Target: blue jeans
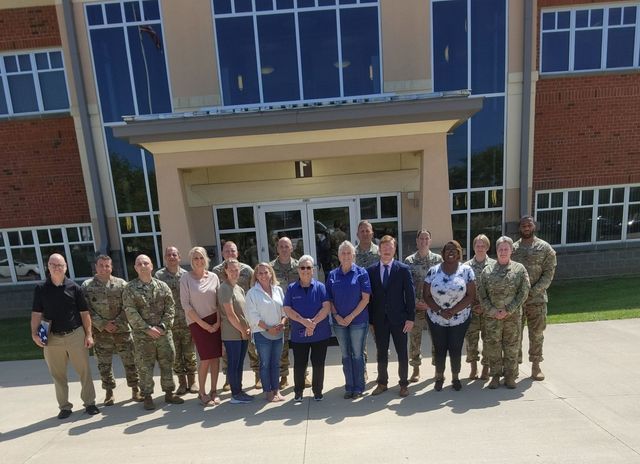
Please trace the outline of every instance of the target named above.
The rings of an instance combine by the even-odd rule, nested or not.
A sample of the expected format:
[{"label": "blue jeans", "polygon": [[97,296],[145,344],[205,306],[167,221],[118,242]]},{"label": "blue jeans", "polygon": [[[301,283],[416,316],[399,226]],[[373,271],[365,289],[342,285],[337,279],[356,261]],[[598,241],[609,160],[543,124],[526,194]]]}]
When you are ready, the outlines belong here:
[{"label": "blue jeans", "polygon": [[346,384],[345,387],[346,392],[355,393],[363,393],[365,388],[365,382],[364,377],[365,367],[364,350],[368,328],[368,324],[366,323],[352,324],[345,327],[336,323],[333,327],[341,349],[343,370]]},{"label": "blue jeans", "polygon": [[268,339],[259,331],[254,334],[254,340],[260,363],[260,378],[262,382],[264,392],[270,392],[279,390],[279,379],[280,359],[283,346],[283,337],[276,340]]},{"label": "blue jeans", "polygon": [[248,344],[248,340],[231,340],[229,341],[224,341],[224,344],[227,355],[227,373],[232,395],[235,396],[242,392],[242,377],[244,360],[247,352]]}]

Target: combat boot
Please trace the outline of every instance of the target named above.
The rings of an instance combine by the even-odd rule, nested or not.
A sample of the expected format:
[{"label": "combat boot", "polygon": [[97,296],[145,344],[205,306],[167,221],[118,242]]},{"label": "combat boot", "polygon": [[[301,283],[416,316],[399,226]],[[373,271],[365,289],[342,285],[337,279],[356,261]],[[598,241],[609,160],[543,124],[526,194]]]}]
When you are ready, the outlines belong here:
[{"label": "combat boot", "polygon": [[413,369],[412,374],[409,380],[410,383],[418,382],[420,375],[419,366],[414,366]]},{"label": "combat boot", "polygon": [[199,390],[198,386],[195,380],[195,374],[191,373],[190,373],[188,374],[187,375],[187,384],[188,392],[194,394],[198,394]]},{"label": "combat boot", "polygon": [[106,391],[104,403],[104,406],[110,406],[114,405],[114,396],[113,389],[107,387]]},{"label": "combat boot", "polygon": [[186,394],[188,389],[186,376],[183,374],[179,374],[178,377],[179,384],[178,388],[176,392],[176,395],[181,396]]},{"label": "combat boot", "polygon": [[140,402],[144,401],[144,398],[140,392],[138,386],[133,386],[132,389],[132,397],[131,399],[135,402]]},{"label": "combat boot", "polygon": [[482,380],[489,380],[489,366],[487,365],[483,365],[483,366],[480,378]]},{"label": "combat boot", "polygon": [[469,379],[477,379],[477,361],[473,361],[469,364],[471,364],[471,370],[469,375]]},{"label": "combat boot", "polygon": [[254,388],[257,389],[261,390],[263,386],[260,378],[260,374],[257,372],[255,374],[255,384]]},{"label": "combat boot", "polygon": [[504,383],[506,387],[510,389],[514,389],[516,388],[516,384],[515,379],[508,377],[506,377]]},{"label": "combat boot", "polygon": [[180,397],[175,394],[171,391],[166,391],[165,394],[165,402],[169,404],[183,404],[184,400]]},{"label": "combat boot", "polygon": [[281,378],[279,384],[279,389],[282,390],[289,386],[288,379],[287,381],[287,376],[281,376]]},{"label": "combat boot", "polygon": [[498,375],[494,375],[491,380],[487,387],[490,389],[496,389],[499,387],[500,383],[500,376]]},{"label": "combat boot", "polygon": [[541,381],[545,379],[545,376],[541,370],[539,361],[534,361],[532,364],[532,368],[531,377],[532,379],[537,381]]},{"label": "combat boot", "polygon": [[144,398],[144,402],[143,406],[145,410],[153,410],[155,409],[155,405],[153,399],[151,395],[145,395]]}]

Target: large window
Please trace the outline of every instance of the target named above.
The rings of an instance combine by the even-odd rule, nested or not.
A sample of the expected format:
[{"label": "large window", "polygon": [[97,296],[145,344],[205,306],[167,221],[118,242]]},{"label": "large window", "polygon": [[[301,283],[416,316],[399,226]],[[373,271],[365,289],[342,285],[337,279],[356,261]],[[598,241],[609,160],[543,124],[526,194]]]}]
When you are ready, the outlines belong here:
[{"label": "large window", "polygon": [[505,0],[489,0],[481,2],[466,0],[432,0],[433,64],[434,91],[470,89],[473,95],[484,96],[483,109],[453,131],[447,138],[447,144],[453,232],[454,237],[468,250],[474,237],[482,232],[493,240],[501,236],[503,221],[503,202],[505,135],[506,21],[507,10]]},{"label": "large window", "polygon": [[639,35],[638,11],[640,3],[626,3],[615,4],[555,10],[543,9],[541,13],[540,73],[556,73],[628,68],[637,68],[639,64],[638,33]]},{"label": "large window", "polygon": [[144,253],[154,259],[157,266],[161,265],[162,251],[154,160],[150,153],[114,137],[112,131],[112,126],[121,122],[122,116],[172,112],[165,55],[163,30],[158,0],[146,0],[87,4],[85,9],[105,137],[106,150],[108,154],[115,201],[117,206],[122,248],[129,278],[133,276],[133,264],[137,254]]},{"label": "large window", "polygon": [[538,191],[536,195],[536,217],[540,236],[553,244],[567,245],[640,239],[640,185],[617,185],[596,188]]},{"label": "large window", "polygon": [[0,117],[4,116],[56,112],[64,112],[69,110],[69,102],[62,54],[61,50],[44,50],[42,51],[7,54],[0,55]]},{"label": "large window", "polygon": [[242,0],[213,0],[216,38],[223,102],[227,106],[283,102],[293,102],[379,94],[381,90],[381,70],[378,2],[369,0],[274,0],[252,1]]},{"label": "large window", "polygon": [[41,227],[30,229],[14,229],[0,230],[0,284],[9,284],[44,280],[47,261],[50,255],[54,253],[59,253],[65,256],[68,266],[68,276],[73,279],[89,278],[92,274],[91,264],[95,256],[95,249],[91,224],[72,224]]}]

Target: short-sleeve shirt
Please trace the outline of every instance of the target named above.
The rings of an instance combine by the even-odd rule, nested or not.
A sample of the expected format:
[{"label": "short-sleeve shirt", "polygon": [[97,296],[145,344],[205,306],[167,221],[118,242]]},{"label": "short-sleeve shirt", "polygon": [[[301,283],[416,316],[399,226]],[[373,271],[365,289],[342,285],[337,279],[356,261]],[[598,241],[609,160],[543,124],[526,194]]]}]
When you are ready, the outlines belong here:
[{"label": "short-sleeve shirt", "polygon": [[233,309],[239,320],[247,327],[250,327],[244,313],[245,301],[245,294],[243,289],[238,285],[231,286],[228,282],[224,281],[220,286],[217,293],[219,310],[221,317],[221,337],[223,341],[243,340],[242,335],[231,323],[224,308],[223,304],[232,304]]},{"label": "short-sleeve shirt", "polygon": [[[251,279],[253,275],[253,269],[245,263],[240,263],[240,274],[238,280],[238,284],[246,293],[251,287]],[[224,281],[224,261],[215,267],[211,270],[219,277],[220,281]]]},{"label": "short-sleeve shirt", "polygon": [[[475,281],[475,275],[471,267],[465,264],[459,264],[455,272],[449,275],[442,270],[442,264],[439,264],[429,269],[425,278],[425,282],[431,285],[431,295],[437,304],[441,307],[445,309],[451,308],[464,298],[467,292],[467,284]],[[455,326],[464,323],[470,315],[471,311],[471,304],[448,320],[429,309],[428,315],[432,322],[441,326]]]},{"label": "short-sleeve shirt", "polygon": [[201,280],[194,278],[189,271],[180,278],[180,292],[181,304],[185,311],[185,317],[187,324],[195,323],[186,314],[189,309],[195,311],[200,318],[205,318],[217,311],[217,293],[220,283],[218,276],[214,273],[206,270]]},{"label": "short-sleeve shirt", "polygon": [[[305,289],[301,286],[299,281],[290,284],[285,295],[284,306],[289,306],[304,318],[312,319],[322,308],[323,303],[329,300],[327,295],[326,288],[322,283],[312,278],[310,286]],[[308,343],[315,342],[327,339],[331,336],[331,331],[328,317],[319,322],[315,328],[313,335],[309,337],[305,336],[305,327],[297,321],[291,320],[291,341],[299,343]]]},{"label": "short-sleeve shirt", "polygon": [[[362,297],[362,293],[371,294],[371,286],[369,277],[366,270],[352,263],[351,269],[345,274],[340,266],[331,271],[325,284],[327,292],[328,299],[333,302],[338,314],[342,317],[348,316],[358,305]],[[365,308],[352,322],[352,324],[367,323],[369,319],[368,308]]]},{"label": "short-sleeve shirt", "polygon": [[82,326],[81,311],[88,311],[88,306],[86,300],[80,286],[66,277],[60,286],[55,285],[49,277],[43,284],[36,286],[34,293],[32,312],[41,313],[44,319],[51,321],[51,333],[70,331]]}]

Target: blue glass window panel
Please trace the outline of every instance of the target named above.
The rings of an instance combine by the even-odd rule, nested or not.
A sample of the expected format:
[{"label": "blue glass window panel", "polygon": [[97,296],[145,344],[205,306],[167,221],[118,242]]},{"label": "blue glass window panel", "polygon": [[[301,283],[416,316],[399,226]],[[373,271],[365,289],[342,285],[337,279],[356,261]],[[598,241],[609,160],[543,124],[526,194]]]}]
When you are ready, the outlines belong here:
[{"label": "blue glass window panel", "polygon": [[440,91],[466,89],[469,87],[467,78],[468,67],[467,32],[466,24],[467,20],[467,0],[454,0],[450,1],[433,3],[433,47],[434,77],[434,91]]},{"label": "blue glass window panel", "polygon": [[125,16],[127,22],[137,22],[142,20],[141,12],[140,10],[140,6],[138,2],[127,2],[124,4]]},{"label": "blue glass window panel", "polygon": [[601,65],[602,29],[597,29],[595,30],[590,30],[576,31],[575,38],[574,69],[577,70],[600,69]]},{"label": "blue glass window panel", "polygon": [[347,9],[340,10],[340,22],[343,66],[343,87],[345,96],[358,95],[366,95],[380,93],[380,65],[378,19],[378,7],[368,7],[367,8]]},{"label": "blue glass window panel", "polygon": [[171,105],[163,47],[163,38],[161,24],[151,24],[143,26],[131,26],[127,28],[128,33],[131,61],[135,85],[136,98],[138,105],[138,114],[147,114],[171,112]]},{"label": "blue glass window panel", "polygon": [[504,97],[494,97],[492,98],[485,98],[482,110],[474,115],[471,120],[471,188],[501,186],[503,182],[504,120]]},{"label": "blue glass window panel", "polygon": [[157,0],[148,0],[143,2],[144,17],[146,21],[155,20],[160,20],[160,15],[159,6]]},{"label": "blue glass window panel", "polygon": [[543,30],[554,30],[555,28],[555,12],[547,12],[543,13],[542,18]]},{"label": "blue glass window panel", "polygon": [[304,99],[316,99],[340,96],[340,84],[339,80],[337,38],[336,10],[324,10],[322,11],[308,12],[299,14],[299,27]]},{"label": "blue glass window panel", "polygon": [[18,60],[20,71],[30,71],[32,68],[30,57],[31,56],[27,54],[23,54],[18,56]]},{"label": "blue glass window panel", "polygon": [[471,20],[472,24],[471,35],[471,89],[474,94],[505,92],[505,45],[506,23],[506,9],[505,0],[487,0],[483,2],[471,2]]},{"label": "blue glass window panel", "polygon": [[233,17],[233,18],[216,19],[216,34],[220,65],[220,71],[223,99],[224,105],[234,105],[256,103],[260,102],[258,83],[258,77],[254,36],[253,22],[251,17]]},{"label": "blue glass window panel", "polygon": [[87,5],[86,10],[87,20],[89,25],[102,25],[104,22],[102,11],[102,5]]},{"label": "blue glass window panel", "polygon": [[357,3],[357,0],[339,0],[339,4],[341,5],[348,4],[353,4]]},{"label": "blue glass window panel", "polygon": [[542,38],[542,61],[541,68],[542,72],[553,72],[568,71],[569,67],[569,31],[562,31],[564,32],[543,33]]},{"label": "blue glass window panel", "polygon": [[449,179],[449,189],[463,189],[468,187],[467,183],[468,149],[468,123],[466,122],[455,129],[453,133],[447,136],[447,148]]},{"label": "blue glass window panel", "polygon": [[271,0],[256,0],[256,11],[269,11],[273,9],[273,1]]},{"label": "blue glass window panel", "polygon": [[6,99],[5,95],[4,86],[2,80],[0,80],[0,114],[8,114],[8,108]]},{"label": "blue glass window panel", "polygon": [[593,9],[592,11],[591,9],[590,20],[590,26],[593,27],[599,27],[603,25],[603,9]]},{"label": "blue glass window panel", "polygon": [[318,6],[333,6],[336,4],[336,0],[318,0]]},{"label": "blue glass window panel", "polygon": [[637,8],[635,7],[625,7],[624,9],[624,13],[623,24],[635,24],[636,20]]},{"label": "blue glass window panel", "polygon": [[611,8],[609,9],[609,13],[608,24],[611,25],[620,25],[622,22],[622,8]]},{"label": "blue glass window panel", "polygon": [[157,184],[156,173],[153,155],[149,151],[143,150],[146,165],[147,173],[147,179],[149,186],[149,191],[151,198],[151,206],[153,211],[159,211],[159,207],[157,191]]},{"label": "blue glass window panel", "polygon": [[217,14],[226,14],[231,13],[232,9],[231,8],[231,0],[213,0],[214,9],[214,13]]},{"label": "blue glass window panel", "polygon": [[32,74],[28,74],[26,75],[11,75],[7,77],[8,84],[14,113],[36,112],[39,110],[38,105],[35,86]]},{"label": "blue glass window panel", "polygon": [[46,53],[36,53],[35,56],[36,66],[38,70],[44,70],[49,69],[49,65],[48,54]]},{"label": "blue glass window panel", "polygon": [[16,56],[5,56],[4,59],[5,68],[7,72],[16,72],[18,71],[17,58]]},{"label": "blue glass window panel", "polygon": [[236,0],[234,1],[235,5],[235,11],[236,13],[241,12],[251,12],[252,10],[252,4],[251,0]]},{"label": "blue glass window panel", "polygon": [[379,1],[377,0],[360,0],[361,5],[363,3],[376,3]]},{"label": "blue glass window panel", "polygon": [[39,78],[44,111],[68,109],[69,105],[64,72],[62,71],[52,71],[50,72],[39,73]]},{"label": "blue glass window panel", "polygon": [[570,12],[568,11],[557,12],[557,28],[560,29],[568,29],[570,26]]},{"label": "blue glass window panel", "polygon": [[298,8],[302,8],[315,7],[315,0],[297,0],[297,4]]},{"label": "blue glass window panel", "polygon": [[276,0],[276,8],[279,9],[289,9],[293,8],[293,4],[294,4],[293,0]]},{"label": "blue glass window panel", "polygon": [[90,31],[92,49],[96,71],[96,77],[99,93],[102,114],[104,122],[121,121],[121,116],[135,114],[129,71],[124,33],[123,28],[112,28],[110,29],[97,29]]},{"label": "blue glass window panel", "polygon": [[633,66],[633,57],[635,32],[633,27],[626,27],[622,28],[614,28],[608,30],[607,52],[607,59],[606,68],[630,67]]},{"label": "blue glass window panel", "polygon": [[104,5],[105,7],[106,18],[108,24],[115,24],[122,23],[121,4],[119,3],[109,3]]},{"label": "blue glass window panel", "polygon": [[300,100],[296,43],[295,20],[293,13],[283,14],[258,16],[257,20],[260,49],[261,74],[263,94],[263,98],[265,102]]},{"label": "blue glass window panel", "polygon": [[589,11],[587,10],[580,10],[576,11],[576,27],[579,28],[583,28],[588,27],[589,22],[588,24]]},{"label": "blue glass window panel", "polygon": [[50,52],[49,55],[50,60],[52,69],[59,69],[63,68],[62,52]]}]

